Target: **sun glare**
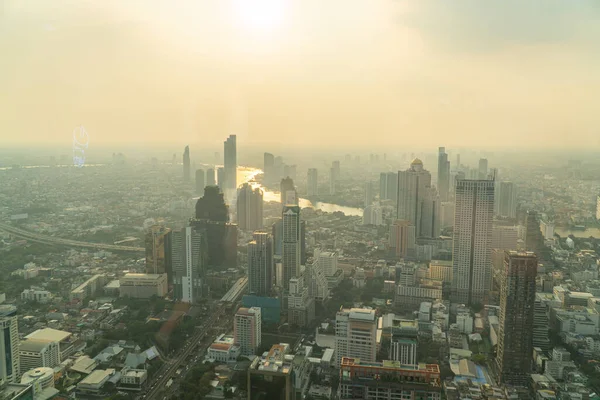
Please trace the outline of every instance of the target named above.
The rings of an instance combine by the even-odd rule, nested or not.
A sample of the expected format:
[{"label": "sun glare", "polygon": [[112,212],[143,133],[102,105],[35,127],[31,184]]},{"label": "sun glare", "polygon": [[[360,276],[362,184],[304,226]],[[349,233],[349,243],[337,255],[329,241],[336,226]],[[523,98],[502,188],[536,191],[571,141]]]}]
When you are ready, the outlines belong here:
[{"label": "sun glare", "polygon": [[233,15],[235,16],[236,23],[245,29],[254,32],[271,32],[277,28],[283,23],[285,12],[285,4],[288,0],[232,0]]}]

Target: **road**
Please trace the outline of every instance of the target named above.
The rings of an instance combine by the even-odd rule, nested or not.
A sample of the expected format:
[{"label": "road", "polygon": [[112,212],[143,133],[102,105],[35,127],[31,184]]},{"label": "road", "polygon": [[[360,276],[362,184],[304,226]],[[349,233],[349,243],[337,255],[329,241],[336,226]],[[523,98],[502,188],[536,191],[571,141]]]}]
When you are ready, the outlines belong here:
[{"label": "road", "polygon": [[52,244],[69,246],[74,247],[78,247],[98,249],[105,250],[144,253],[145,249],[143,247],[123,246],[98,243],[90,243],[44,235],[24,230],[5,223],[0,223],[0,230],[7,232],[15,236],[23,238],[32,241],[45,244]]},{"label": "road", "polygon": [[[176,371],[180,368],[184,366],[186,360],[196,349],[198,345],[210,344],[212,337],[206,338],[207,333],[214,327],[221,317],[226,316],[225,312],[226,306],[220,303],[214,310],[213,314],[204,321],[202,326],[198,328],[196,333],[190,338],[175,358],[165,363],[155,375],[155,378],[148,382],[147,389],[140,393],[138,398],[147,400],[156,399],[158,394],[165,388],[166,384],[170,378],[177,378]],[[174,387],[171,387],[169,391],[174,392]],[[182,378],[186,373],[181,373]]]}]

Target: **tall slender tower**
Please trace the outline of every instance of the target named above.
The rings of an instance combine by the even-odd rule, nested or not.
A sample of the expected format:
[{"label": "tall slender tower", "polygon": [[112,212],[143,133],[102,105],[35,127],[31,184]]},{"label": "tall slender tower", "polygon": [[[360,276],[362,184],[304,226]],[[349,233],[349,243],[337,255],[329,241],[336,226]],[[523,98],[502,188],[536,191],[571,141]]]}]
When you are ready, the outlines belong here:
[{"label": "tall slender tower", "polygon": [[307,181],[307,195],[310,196],[314,196],[318,195],[318,172],[316,168],[311,168],[308,170]]},{"label": "tall slender tower", "polygon": [[438,160],[438,167],[437,186],[440,198],[440,201],[444,202],[448,201],[449,194],[450,178],[450,164],[448,160],[448,155],[445,151],[445,147],[439,147]]},{"label": "tall slender tower", "polygon": [[283,221],[283,242],[282,255],[283,277],[283,285],[284,289],[289,290],[289,279],[298,277],[300,273],[301,253],[301,231],[300,210],[299,206],[293,205],[286,205],[283,209],[282,217]]},{"label": "tall slender tower", "polygon": [[254,231],[263,227],[263,193],[259,188],[253,189],[247,182],[238,189],[237,200],[237,205],[236,209],[237,213],[237,221],[239,229],[246,231]]},{"label": "tall slender tower", "polygon": [[186,146],[183,155],[183,177],[185,183],[190,182],[190,153],[189,146]]},{"label": "tall slender tower", "polygon": [[273,253],[273,238],[271,234],[264,232],[254,232],[253,239],[248,245],[247,249],[248,255],[248,293],[260,296],[269,296],[273,285],[274,274]]},{"label": "tall slender tower", "polygon": [[366,207],[370,206],[373,202],[374,195],[373,194],[373,184],[371,181],[367,181],[366,183],[365,181],[365,189],[364,206]]},{"label": "tall slender tower", "polygon": [[487,293],[491,288],[491,248],[494,195],[494,180],[458,180],[456,186],[455,222],[453,237],[453,274],[452,291],[453,301],[467,304],[471,304],[476,302],[483,303]]},{"label": "tall slender tower", "polygon": [[533,348],[534,309],[536,297],[536,279],[538,262],[534,253],[527,252],[506,251],[504,258],[504,267],[502,275],[498,339],[496,362],[499,383],[524,386],[528,384],[531,371],[531,356]]},{"label": "tall slender tower", "polygon": [[227,189],[237,189],[237,158],[236,139],[236,135],[230,135],[224,143],[224,178],[225,184],[222,186],[224,190]]},{"label": "tall slender tower", "polygon": [[203,295],[202,290],[204,274],[207,266],[207,260],[208,256],[205,232],[196,230],[193,227],[189,226],[181,229],[172,231],[172,254],[173,276],[174,298],[182,302],[191,303],[196,303]]},{"label": "tall slender tower", "polygon": [[285,177],[287,178],[282,179],[280,185],[280,201],[283,206],[290,204],[298,204],[297,193],[294,183],[293,179],[289,177]]},{"label": "tall slender tower", "polygon": [[19,340],[17,314],[17,308],[12,305],[0,305],[0,388],[7,383],[13,383],[17,382],[17,377],[20,375]]}]

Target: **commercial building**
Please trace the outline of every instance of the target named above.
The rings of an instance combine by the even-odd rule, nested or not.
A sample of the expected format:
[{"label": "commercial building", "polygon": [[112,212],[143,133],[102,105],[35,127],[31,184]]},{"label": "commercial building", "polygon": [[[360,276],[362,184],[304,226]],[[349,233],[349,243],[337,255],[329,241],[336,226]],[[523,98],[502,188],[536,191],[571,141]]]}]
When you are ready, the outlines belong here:
[{"label": "commercial building", "polygon": [[376,360],[377,344],[377,324],[378,320],[375,313],[375,310],[362,308],[352,308],[338,311],[336,315],[335,334],[335,354],[337,358],[336,366],[338,367],[343,357],[361,358],[367,362],[373,362]]},{"label": "commercial building", "polygon": [[51,293],[45,290],[38,288],[32,288],[26,289],[21,293],[21,300],[26,301],[38,302],[43,304],[48,302],[52,297]]},{"label": "commercial building", "polygon": [[389,241],[389,246],[393,254],[397,258],[404,258],[414,253],[416,236],[416,232],[415,227],[410,220],[397,220],[390,226]]},{"label": "commercial building", "polygon": [[335,168],[330,168],[329,183],[329,194],[331,195],[335,195],[336,193],[336,183],[337,177]]},{"label": "commercial building", "polygon": [[240,346],[240,354],[247,356],[254,355],[261,343],[261,336],[262,332],[261,327],[261,309],[256,307],[249,308],[240,308],[236,313],[234,319],[234,343]]},{"label": "commercial building", "polygon": [[317,196],[318,194],[318,170],[315,168],[310,168],[309,170],[308,168],[307,179],[307,196],[311,197],[312,196]]},{"label": "commercial building", "polygon": [[392,337],[391,341],[390,350],[390,354],[391,360],[400,362],[403,365],[417,365],[417,341],[412,338]]},{"label": "commercial building", "polygon": [[253,189],[248,183],[244,183],[238,190],[237,195],[237,208],[236,206],[238,228],[244,231],[254,231],[263,228],[263,194],[260,188]]},{"label": "commercial building", "polygon": [[105,275],[98,274],[93,276],[83,283],[76,288],[72,290],[70,295],[71,299],[77,299],[83,301],[87,299],[93,295],[103,287],[107,283],[107,279]]},{"label": "commercial building", "polygon": [[161,225],[153,225],[147,232],[145,238],[146,264],[146,273],[151,274],[167,274],[170,279],[172,272],[170,266],[170,241],[171,237],[170,235],[171,229],[165,227]]},{"label": "commercial building", "polygon": [[302,274],[298,277],[291,278],[289,282],[289,289],[287,298],[288,310],[288,321],[290,325],[295,325],[299,327],[306,327],[314,320],[315,314],[315,308],[314,299],[309,294],[309,289],[306,284],[305,278],[305,274]]},{"label": "commercial building", "polygon": [[119,279],[120,287],[119,289],[121,297],[125,297],[145,299],[153,296],[164,297],[168,292],[167,274],[148,274],[128,273]]},{"label": "commercial building", "polygon": [[222,334],[209,346],[206,357],[209,360],[213,360],[222,363],[226,363],[235,362],[240,354],[241,349],[239,345],[235,344],[235,338],[232,336],[227,336]]},{"label": "commercial building", "polygon": [[371,181],[367,181],[364,185],[364,207],[368,207],[369,206],[373,203],[374,197],[374,193],[373,184]]},{"label": "commercial building", "polygon": [[380,173],[380,201],[390,200],[395,205],[397,201],[398,191],[398,174],[393,172],[389,172],[385,173]]},{"label": "commercial building", "polygon": [[221,185],[223,189],[234,190],[237,188],[237,162],[236,135],[230,135],[224,143],[224,178],[225,184]]},{"label": "commercial building", "polygon": [[102,370],[98,369],[95,370],[89,375],[82,380],[77,384],[77,391],[82,395],[97,395],[101,393],[102,388],[115,373],[116,371],[113,369]]},{"label": "commercial building", "polygon": [[53,368],[60,364],[61,360],[60,353],[60,346],[58,341],[33,339],[29,339],[21,342],[19,350],[20,360],[20,367],[21,371],[26,371],[37,368],[44,367]]},{"label": "commercial building", "polygon": [[190,182],[190,151],[189,146],[186,146],[184,150],[183,157],[183,179],[186,183]]},{"label": "commercial building", "polygon": [[[59,357],[59,362],[61,362],[77,351],[74,344],[75,340],[76,340],[70,332],[58,330],[50,328],[44,328],[35,331],[25,337],[24,343],[25,342],[30,340],[40,342],[51,342],[58,343]],[[52,354],[49,359],[52,362],[55,358],[55,354]],[[51,351],[54,352],[55,347],[51,347]],[[49,367],[53,367],[51,365],[47,365]]]},{"label": "commercial building", "polygon": [[322,269],[326,277],[334,276],[338,270],[338,253],[336,252],[323,251],[319,249],[314,249],[314,262],[319,264]]},{"label": "commercial building", "polygon": [[445,202],[449,200],[450,177],[450,164],[448,160],[448,155],[445,151],[445,147],[439,147],[438,154],[438,163],[437,186],[441,202]]},{"label": "commercial building", "polygon": [[490,251],[492,232],[492,225],[494,201],[494,180],[458,180],[456,184],[456,194],[455,223],[453,237],[453,270],[452,297],[453,301],[465,304],[480,303],[485,303],[484,299],[491,288],[492,276],[491,256]]},{"label": "commercial building", "polygon": [[146,381],[148,377],[148,373],[146,369],[136,369],[125,367],[121,372],[121,377],[119,381],[118,389],[125,390],[137,391],[141,391],[143,386]]},{"label": "commercial building", "polygon": [[171,255],[173,274],[173,291],[174,298],[181,302],[194,303],[198,301],[203,295],[203,281],[207,265],[207,246],[206,233],[195,229],[191,225],[187,227],[175,230],[171,234]]},{"label": "commercial building", "polygon": [[34,393],[39,393],[47,389],[54,389],[55,379],[54,368],[43,367],[41,368],[37,368],[26,371],[22,374],[20,382],[21,384],[32,385],[34,389]]},{"label": "commercial building", "polygon": [[264,232],[254,232],[253,239],[248,245],[247,249],[248,261],[248,293],[259,296],[270,296],[274,282],[273,239],[271,234]]},{"label": "commercial building", "polygon": [[432,260],[429,264],[428,273],[427,278],[435,280],[439,280],[445,283],[451,283],[453,278],[453,265],[452,261],[436,260]]},{"label": "commercial building", "polygon": [[363,225],[372,225],[379,226],[384,224],[383,218],[383,214],[381,206],[378,203],[374,203],[365,207],[363,211]]},{"label": "commercial building", "polygon": [[533,340],[534,312],[537,268],[538,262],[534,253],[510,251],[505,253],[503,280],[500,295],[500,308],[497,353],[496,360],[499,383],[525,386],[527,385],[531,368],[531,359],[533,352]]},{"label": "commercial building", "polygon": [[425,285],[413,286],[408,286],[398,285],[396,289],[396,295],[394,301],[396,308],[401,308],[405,307],[412,308],[419,307],[422,302],[433,302],[436,300],[441,300],[443,297],[443,291],[442,284],[440,281],[438,286]]},{"label": "commercial building", "polygon": [[492,232],[491,249],[512,250],[517,250],[517,245],[519,230],[519,226],[504,226],[496,224],[493,224]]},{"label": "commercial building", "polygon": [[496,215],[506,218],[516,218],[517,214],[517,200],[515,184],[512,182],[505,181],[497,183],[497,191],[498,197],[496,204]]},{"label": "commercial building", "polygon": [[436,190],[431,186],[431,175],[428,171],[424,169],[422,161],[418,158],[413,160],[408,170],[398,172],[397,194],[397,211],[396,216],[398,220],[404,220],[409,221],[411,225],[415,226],[415,237],[438,237],[440,232],[439,226],[440,208],[439,197]]},{"label": "commercial building", "polygon": [[287,354],[289,349],[289,345],[284,343],[272,345],[268,353],[254,359],[248,370],[247,382],[248,400],[278,399],[279,400],[294,400],[295,396],[293,377],[293,356]]},{"label": "commercial building", "polygon": [[12,305],[0,305],[0,387],[8,383],[15,383],[20,372],[19,359],[19,340],[17,316],[17,308]]},{"label": "commercial building", "polygon": [[543,236],[541,231],[540,226],[538,215],[534,210],[528,210],[526,218],[526,227],[525,246],[527,251],[533,252],[539,256],[541,251],[543,247]]},{"label": "commercial building", "polygon": [[298,277],[300,272],[301,255],[300,208],[294,205],[285,205],[283,209],[282,217],[283,223],[282,241],[283,245],[282,252],[283,278],[283,286],[285,290],[289,290],[289,282],[291,278]]},{"label": "commercial building", "polygon": [[348,399],[380,400],[395,399],[418,399],[437,400],[441,399],[442,387],[439,366],[434,364],[404,365],[397,361],[369,362],[356,358],[345,357],[341,360],[340,377],[340,386],[339,399]]}]

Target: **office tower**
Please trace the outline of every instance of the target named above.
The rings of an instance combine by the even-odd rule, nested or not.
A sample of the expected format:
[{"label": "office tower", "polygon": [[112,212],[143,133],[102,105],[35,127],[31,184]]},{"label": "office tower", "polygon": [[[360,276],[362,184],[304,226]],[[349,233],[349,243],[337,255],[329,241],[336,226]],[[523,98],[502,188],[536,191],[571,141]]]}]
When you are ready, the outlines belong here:
[{"label": "office tower", "polygon": [[238,228],[244,231],[254,231],[263,228],[263,194],[260,188],[253,189],[248,183],[244,183],[238,190],[237,197],[237,208],[236,206]]},{"label": "office tower", "polygon": [[318,172],[316,168],[311,168],[308,170],[307,181],[307,194],[309,197],[312,196],[317,196],[318,194]]},{"label": "office tower", "polygon": [[384,224],[383,217],[382,207],[378,204],[374,203],[364,208],[363,213],[363,225],[374,225],[379,226]]},{"label": "office tower", "polygon": [[371,181],[367,181],[366,183],[365,181],[365,187],[364,206],[366,207],[371,205],[373,201],[374,196],[373,191],[373,184]]},{"label": "office tower", "polygon": [[221,269],[233,267],[237,266],[237,225],[229,223],[229,215],[228,208],[225,203],[223,195],[216,186],[207,186],[205,190],[204,196],[199,199],[196,204],[196,218],[189,222],[196,230],[200,231],[205,230],[208,247],[208,269]]},{"label": "office tower", "polygon": [[287,205],[283,207],[282,220],[282,253],[283,275],[283,285],[285,290],[289,289],[289,282],[291,278],[298,277],[300,272],[301,252],[301,231],[300,210],[299,206]]},{"label": "office tower", "polygon": [[283,219],[279,219],[273,223],[271,230],[274,242],[274,256],[282,256],[283,252]]},{"label": "office tower", "polygon": [[490,249],[492,234],[492,228],[494,197],[494,180],[458,180],[456,188],[455,220],[453,238],[453,274],[452,293],[454,301],[467,304],[477,303],[484,303],[486,293],[491,287],[491,258]]},{"label": "office tower", "polygon": [[147,232],[145,238],[146,268],[146,273],[151,274],[167,274],[169,282],[172,282],[171,257],[171,229],[165,227],[160,225],[153,225]]},{"label": "office tower", "polygon": [[442,229],[449,228],[454,226],[454,214],[455,206],[454,202],[442,202],[440,208],[440,228]]},{"label": "office tower", "polygon": [[243,308],[243,307],[238,309],[234,317],[234,342],[240,346],[240,354],[246,356],[251,356],[255,354],[261,343],[261,309],[258,307]]},{"label": "office tower", "polygon": [[195,229],[191,225],[184,228],[173,230],[171,234],[172,246],[171,259],[172,257],[173,278],[174,298],[181,302],[192,303],[198,302],[203,296],[202,288],[204,279],[204,275],[207,267],[207,250],[206,234]]},{"label": "office tower", "polygon": [[294,381],[294,376],[298,380],[302,372],[295,372],[296,364],[288,358],[289,344],[283,343],[279,343],[272,346],[265,357],[257,357],[253,360],[248,369],[247,382],[247,400],[291,400],[298,399],[302,396],[296,396]]},{"label": "office tower", "polygon": [[280,185],[280,201],[283,206],[290,204],[298,204],[297,194],[293,179],[287,177],[282,179]]},{"label": "office tower", "polygon": [[189,146],[186,146],[183,155],[183,177],[185,183],[190,182],[190,155]]},{"label": "office tower", "polygon": [[270,295],[274,280],[273,247],[273,238],[271,234],[264,232],[254,232],[253,239],[248,245],[247,249],[248,259],[248,293],[254,295],[266,297]]},{"label": "office tower", "polygon": [[387,360],[380,362],[374,362],[352,358],[343,358],[340,363],[340,379],[338,400],[355,399],[372,400],[395,399],[441,400],[442,396],[442,384],[439,365],[435,364],[421,364],[414,366],[404,365],[397,361]]},{"label": "office tower", "polygon": [[393,172],[387,172],[386,175],[386,199],[391,201],[397,204],[398,196],[398,174]]},{"label": "office tower", "polygon": [[494,223],[492,230],[492,238],[490,247],[493,249],[512,250],[517,250],[518,232],[519,229],[518,226],[504,226]]},{"label": "office tower", "polygon": [[215,170],[211,168],[212,169],[207,169],[206,174],[206,186],[215,186],[217,185],[215,177]]},{"label": "office tower", "polygon": [[336,191],[336,172],[335,168],[331,168],[330,170],[329,183],[330,183],[329,188],[329,194],[331,195],[335,195]]},{"label": "office tower", "polygon": [[237,188],[237,160],[236,139],[236,135],[230,135],[224,143],[224,178],[225,184],[220,184],[223,189],[234,190]]},{"label": "office tower", "polygon": [[12,305],[0,305],[0,387],[7,383],[14,383],[20,374],[19,345],[19,340],[17,314],[17,308]]},{"label": "office tower", "polygon": [[314,258],[312,264],[306,264],[305,277],[308,288],[308,293],[309,297],[318,301],[323,302],[327,300],[330,292],[327,277],[322,265],[317,258]]},{"label": "office tower", "polygon": [[496,359],[499,382],[505,384],[527,386],[530,378],[533,345],[534,310],[536,295],[537,258],[534,253],[527,252],[505,251],[503,276],[500,297],[500,308],[497,353]]},{"label": "office tower", "polygon": [[497,210],[496,214],[501,217],[510,218],[516,218],[517,206],[517,202],[516,191],[514,183],[505,181],[497,183],[498,188],[497,192],[499,197],[496,203],[497,205]]},{"label": "office tower", "polygon": [[314,298],[309,296],[309,288],[307,287],[305,272],[296,277],[291,278],[289,282],[289,288],[287,297],[288,313],[288,321],[290,325],[295,325],[299,327],[306,327],[311,324],[315,317],[315,309]]},{"label": "office tower", "polygon": [[479,159],[478,172],[479,179],[483,180],[487,179],[488,175],[488,160],[484,158]]},{"label": "office tower", "polygon": [[204,195],[203,194],[204,188],[206,186],[205,181],[205,171],[202,169],[197,169],[195,173],[195,181],[196,193],[200,196]]},{"label": "office tower", "polygon": [[389,241],[389,246],[395,257],[400,258],[404,258],[413,253],[415,246],[415,227],[408,220],[397,220],[390,226]]},{"label": "office tower", "polygon": [[526,217],[526,229],[525,246],[527,251],[535,252],[539,257],[541,251],[543,247],[543,237],[541,231],[538,216],[536,211],[528,210]]},{"label": "office tower", "polygon": [[314,249],[314,262],[318,262],[323,270],[324,274],[327,276],[334,276],[338,270],[338,253],[336,252],[323,251],[319,249]]},{"label": "office tower", "polygon": [[431,176],[429,172],[423,168],[423,164],[421,160],[415,158],[407,171],[398,171],[398,177],[397,190],[398,194],[397,209],[397,219],[409,221],[415,228],[415,237],[437,237],[439,234],[439,211],[440,205],[439,198],[435,189],[431,187]]},{"label": "office tower", "polygon": [[340,165],[340,161],[333,161],[332,164],[332,168],[334,171],[334,179],[336,180],[340,178],[341,172]]},{"label": "office tower", "polygon": [[223,191],[225,191],[227,189],[225,185],[226,185],[226,176],[224,167],[219,167],[217,170],[217,184],[219,188]]},{"label": "office tower", "polygon": [[445,147],[439,147],[438,160],[438,167],[437,186],[440,198],[440,201],[444,202],[448,201],[449,194],[450,180],[450,164],[448,160],[448,156],[445,151]]},{"label": "office tower", "polygon": [[532,335],[532,346],[541,348],[544,351],[548,351],[551,347],[549,336],[549,323],[548,310],[545,302],[540,294],[536,294],[536,298],[534,306],[534,311]]},{"label": "office tower", "polygon": [[359,358],[364,362],[375,362],[376,358],[377,344],[377,326],[378,320],[373,309],[357,308],[343,309],[336,314],[335,335],[335,353],[337,361],[336,365],[340,365],[341,360],[345,357],[354,358]]},{"label": "office tower", "polygon": [[284,176],[289,177],[293,179],[296,179],[296,173],[297,169],[296,165],[284,165]]},{"label": "office tower", "polygon": [[415,338],[392,337],[391,341],[390,350],[390,359],[399,362],[404,365],[417,365],[417,342]]},{"label": "office tower", "polygon": [[273,154],[265,152],[264,155],[263,179],[265,183],[270,183],[276,181],[275,172],[275,158]]}]

